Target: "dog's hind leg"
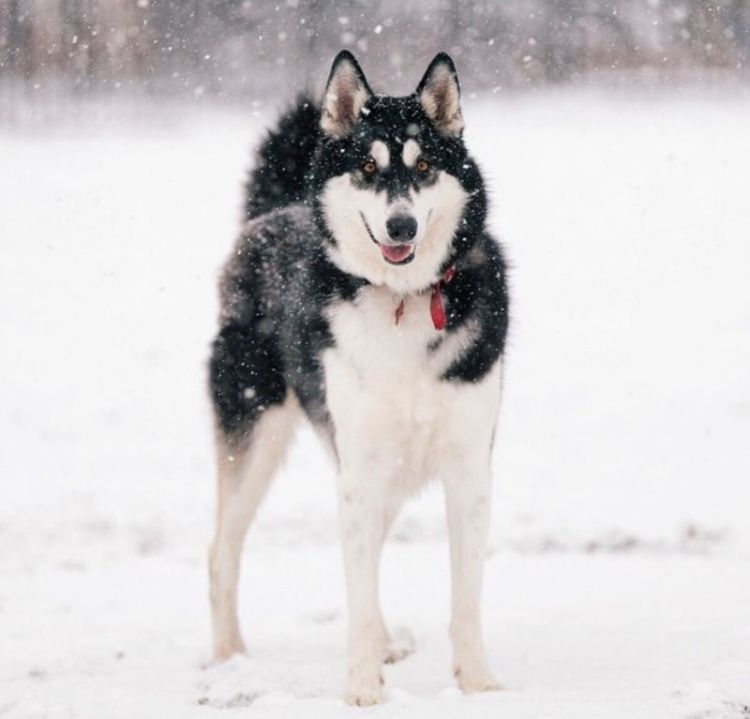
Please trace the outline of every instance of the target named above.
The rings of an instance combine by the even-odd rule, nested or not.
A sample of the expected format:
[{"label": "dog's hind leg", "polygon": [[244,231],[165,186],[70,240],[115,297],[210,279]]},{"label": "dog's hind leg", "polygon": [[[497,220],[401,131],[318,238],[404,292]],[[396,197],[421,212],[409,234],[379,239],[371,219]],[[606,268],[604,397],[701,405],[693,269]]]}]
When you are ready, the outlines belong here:
[{"label": "dog's hind leg", "polygon": [[218,661],[244,651],[244,644],[240,633],[237,609],[237,598],[241,549],[248,527],[265,495],[290,439],[299,413],[297,400],[290,396],[282,403],[268,408],[254,421],[251,428],[240,439],[229,439],[221,432],[217,432],[217,504],[215,536],[209,555],[210,592],[214,637],[214,656]]}]

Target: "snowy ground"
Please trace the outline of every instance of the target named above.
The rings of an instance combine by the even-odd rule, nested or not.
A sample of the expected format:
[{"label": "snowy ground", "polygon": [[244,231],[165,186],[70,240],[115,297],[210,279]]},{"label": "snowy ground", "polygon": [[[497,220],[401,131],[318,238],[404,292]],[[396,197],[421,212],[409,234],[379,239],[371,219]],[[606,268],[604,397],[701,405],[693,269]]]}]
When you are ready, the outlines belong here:
[{"label": "snowy ground", "polygon": [[243,567],[242,616],[251,656],[210,667],[205,562],[213,499],[209,412],[204,390],[204,364],[216,314],[215,276],[236,231],[242,171],[260,119],[219,112],[182,120],[60,130],[46,136],[0,129],[0,563],[0,718],[251,717],[430,717],[714,719],[750,717],[750,255],[748,196],[750,101],[734,98],[652,99],[563,94],[476,102],[468,110],[469,141],[492,180],[496,209],[493,223],[513,259],[514,321],[496,458],[496,501],[485,592],[485,622],[492,660],[507,692],[464,698],[452,687],[448,638],[448,569],[439,490],[435,488],[408,507],[385,554],[383,604],[393,624],[412,627],[418,654],[387,671],[388,702],[372,710],[351,710],[339,700],[344,670],[344,598],[330,467],[308,433],[303,432],[249,539]]}]

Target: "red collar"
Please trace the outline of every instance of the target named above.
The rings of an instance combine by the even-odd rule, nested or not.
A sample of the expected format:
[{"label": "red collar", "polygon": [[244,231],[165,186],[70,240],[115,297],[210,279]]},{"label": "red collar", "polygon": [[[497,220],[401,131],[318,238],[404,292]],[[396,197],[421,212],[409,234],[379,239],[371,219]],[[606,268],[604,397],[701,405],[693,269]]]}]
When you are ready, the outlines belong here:
[{"label": "red collar", "polygon": [[[442,286],[451,282],[456,274],[456,270],[455,266],[451,265],[444,272],[441,279],[432,285],[430,305],[430,312],[433,324],[436,330],[440,331],[446,328],[447,321],[445,307],[442,292]],[[405,308],[405,302],[402,298],[395,311],[395,324],[398,325]]]}]

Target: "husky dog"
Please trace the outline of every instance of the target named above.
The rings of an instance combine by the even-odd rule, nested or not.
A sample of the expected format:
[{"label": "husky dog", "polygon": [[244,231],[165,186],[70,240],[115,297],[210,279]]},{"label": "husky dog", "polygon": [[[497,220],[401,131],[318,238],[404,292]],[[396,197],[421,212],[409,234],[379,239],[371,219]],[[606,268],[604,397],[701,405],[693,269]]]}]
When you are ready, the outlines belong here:
[{"label": "husky dog", "polygon": [[210,388],[216,415],[218,502],[215,538],[210,551],[210,591],[216,656],[220,660],[244,649],[236,614],[239,561],[244,537],[288,445],[298,418],[305,414],[331,450],[335,463],[348,596],[348,675],[344,697],[350,704],[369,705],[383,701],[383,663],[401,658],[411,647],[394,642],[384,623],[378,600],[378,570],[383,543],[402,502],[435,476],[444,484],[450,542],[453,667],[459,686],[467,692],[499,689],[487,663],[480,625],[480,596],[491,492],[490,458],[501,392],[502,359],[508,322],[506,268],[500,247],[486,229],[487,200],[481,173],[464,146],[459,84],[451,57],[437,54],[414,93],[404,98],[374,94],[353,55],[343,50],[334,61],[321,106],[302,98],[264,142],[247,187],[247,222],[222,275],[220,327],[210,362]]}]

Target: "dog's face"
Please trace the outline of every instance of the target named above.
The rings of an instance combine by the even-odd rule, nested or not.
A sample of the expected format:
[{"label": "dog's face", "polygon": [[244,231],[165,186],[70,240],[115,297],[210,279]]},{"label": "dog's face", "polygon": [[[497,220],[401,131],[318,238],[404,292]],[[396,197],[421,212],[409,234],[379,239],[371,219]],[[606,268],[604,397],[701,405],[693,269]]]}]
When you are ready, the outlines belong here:
[{"label": "dog's face", "polygon": [[334,61],[321,112],[322,140],[316,160],[316,206],[332,239],[328,253],[340,268],[377,284],[385,284],[402,293],[422,289],[434,282],[447,261],[454,256],[458,243],[453,242],[467,221],[467,211],[482,184],[477,168],[467,155],[462,139],[463,122],[459,101],[459,87],[453,62],[445,53],[434,58],[413,96],[400,97],[374,95],[354,57],[343,51]]}]

